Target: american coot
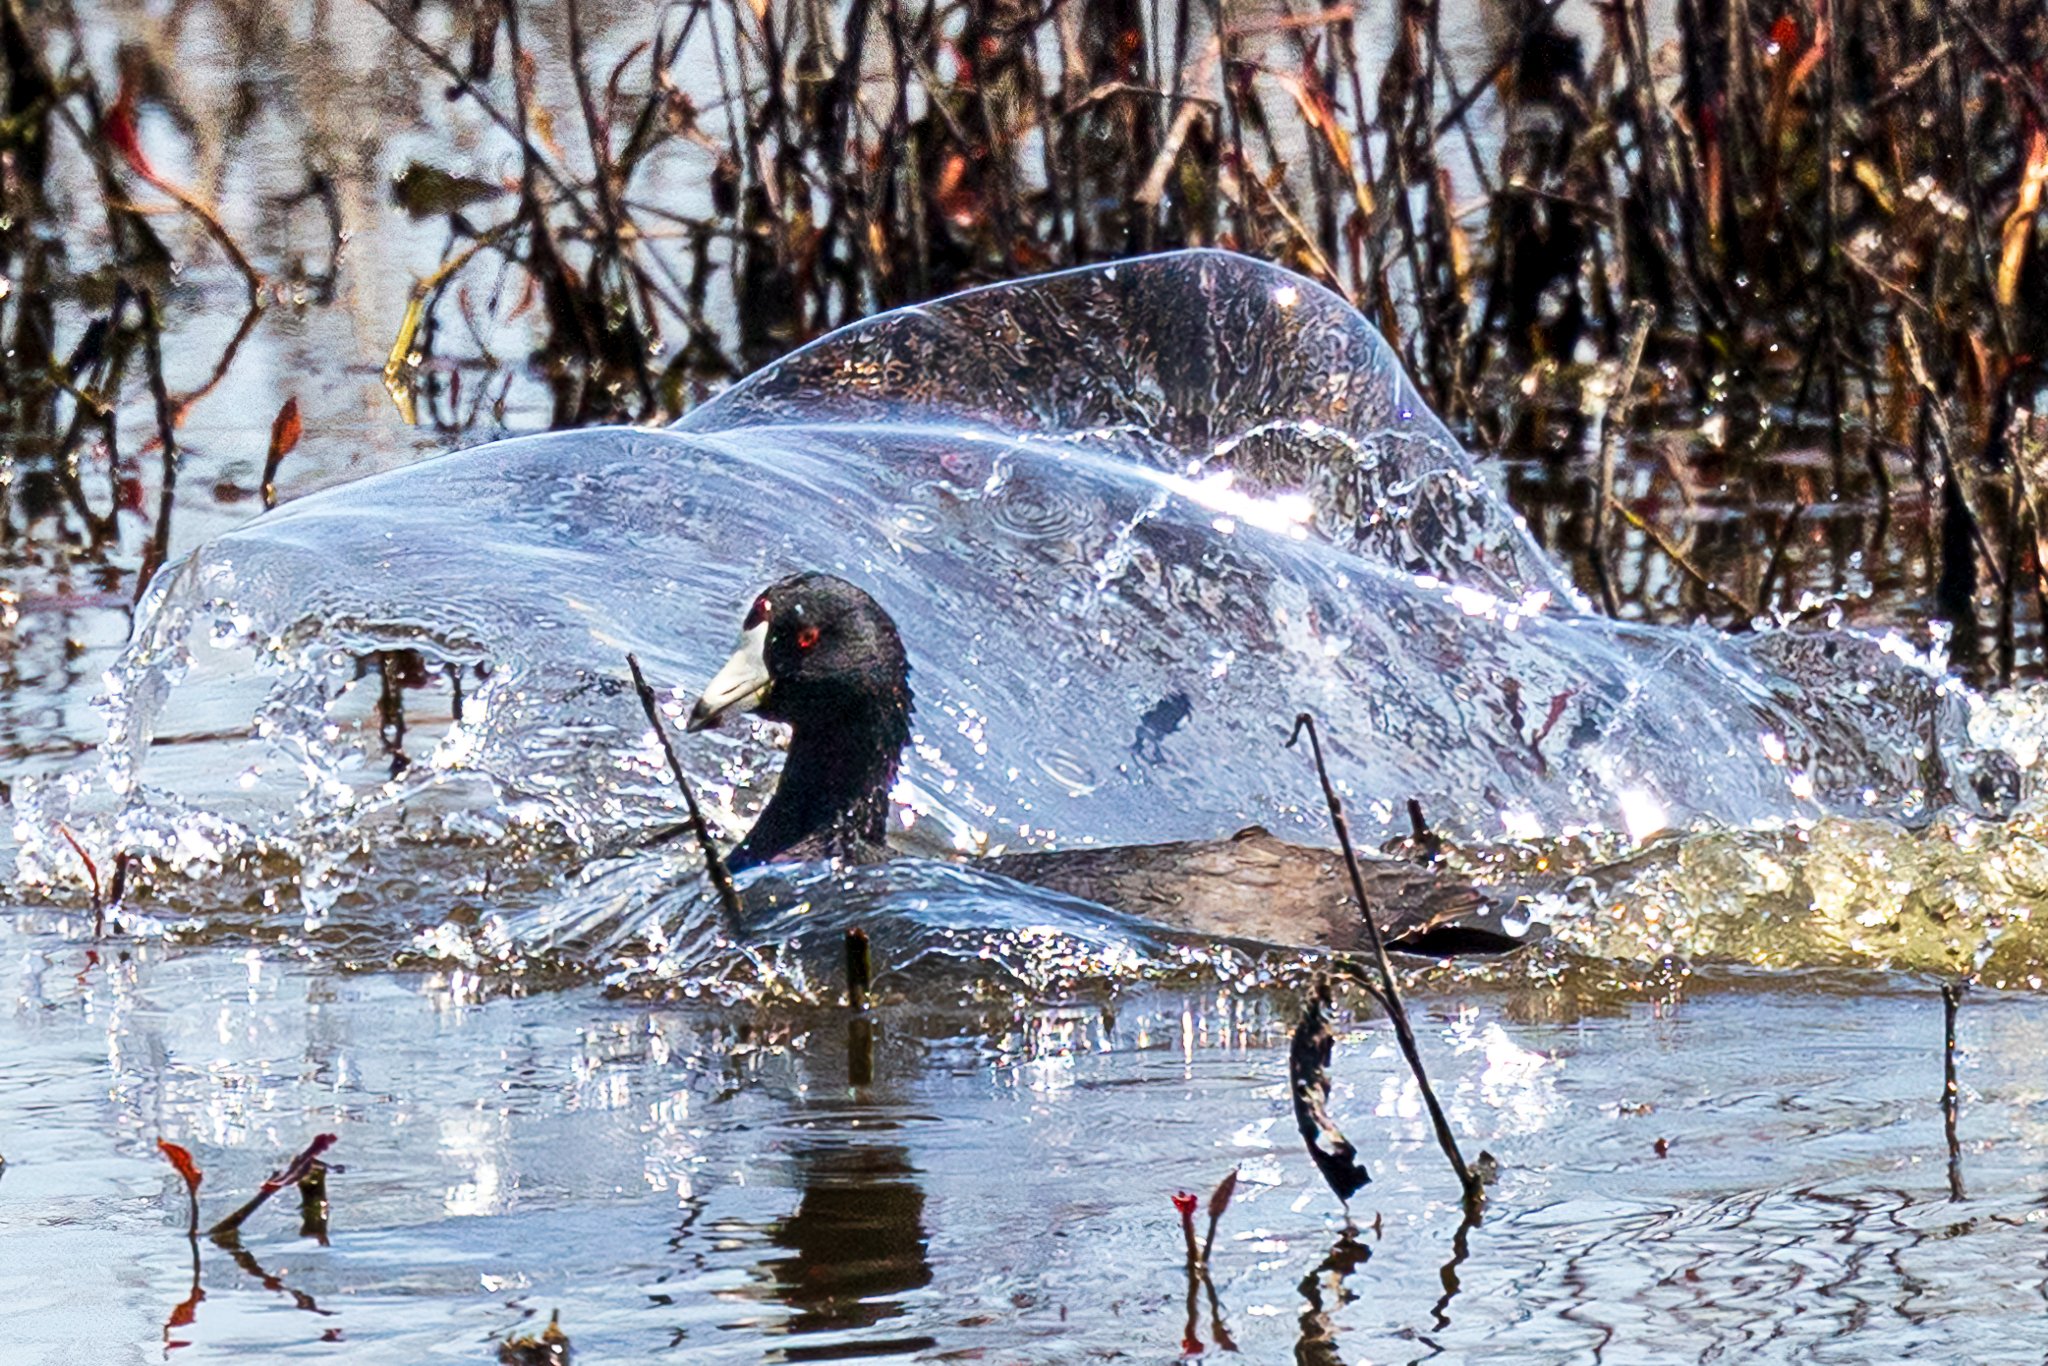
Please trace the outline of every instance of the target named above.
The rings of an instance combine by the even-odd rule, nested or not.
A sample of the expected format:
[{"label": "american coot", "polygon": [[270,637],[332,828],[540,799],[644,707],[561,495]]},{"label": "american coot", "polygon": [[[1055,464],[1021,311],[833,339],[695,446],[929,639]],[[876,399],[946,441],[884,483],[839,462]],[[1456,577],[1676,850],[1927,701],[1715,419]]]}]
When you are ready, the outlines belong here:
[{"label": "american coot", "polygon": [[[730,713],[749,711],[792,728],[779,786],[749,833],[729,857],[734,872],[769,862],[835,858],[859,863],[885,859],[889,795],[909,733],[912,702],[907,655],[893,620],[865,590],[830,574],[804,573],[773,583],[758,594],[744,619],[738,648],[695,701],[686,728],[700,732]],[[983,860],[978,867],[1196,933],[1291,945],[1351,949],[1365,946],[1365,933],[1338,853],[1288,843],[1255,826],[1228,839],[1010,854]],[[1364,865],[1368,895],[1389,945],[1420,953],[1500,952],[1527,941],[1508,926],[1516,919],[1517,897],[1507,890],[1474,888],[1405,861],[1374,859]]]}]

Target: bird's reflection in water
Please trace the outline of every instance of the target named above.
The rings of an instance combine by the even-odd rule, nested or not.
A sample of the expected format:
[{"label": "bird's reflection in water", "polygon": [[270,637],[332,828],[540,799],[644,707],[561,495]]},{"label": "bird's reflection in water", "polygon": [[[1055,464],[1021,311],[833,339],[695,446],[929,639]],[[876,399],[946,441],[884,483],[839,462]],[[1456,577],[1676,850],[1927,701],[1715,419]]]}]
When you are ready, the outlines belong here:
[{"label": "bird's reflection in water", "polygon": [[776,1331],[792,1337],[829,1334],[833,1340],[814,1344],[791,1343],[770,1353],[767,1360],[793,1362],[889,1355],[929,1349],[937,1344],[930,1336],[846,1338],[905,1312],[900,1296],[928,1285],[932,1279],[924,1220],[925,1193],[905,1148],[894,1144],[839,1143],[800,1148],[792,1156],[801,1197],[796,1211],[769,1228],[772,1243],[790,1254],[764,1260],[768,1292],[794,1312]]}]

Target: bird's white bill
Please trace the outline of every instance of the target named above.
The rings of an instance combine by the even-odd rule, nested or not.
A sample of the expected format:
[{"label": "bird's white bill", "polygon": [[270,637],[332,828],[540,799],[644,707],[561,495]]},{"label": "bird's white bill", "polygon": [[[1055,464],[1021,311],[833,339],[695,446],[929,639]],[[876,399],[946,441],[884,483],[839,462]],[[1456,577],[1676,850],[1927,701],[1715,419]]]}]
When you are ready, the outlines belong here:
[{"label": "bird's white bill", "polygon": [[735,652],[710,681],[691,709],[687,724],[687,730],[697,731],[713,726],[727,713],[751,711],[760,701],[771,681],[765,657],[765,646],[768,628],[765,621],[742,632]]}]

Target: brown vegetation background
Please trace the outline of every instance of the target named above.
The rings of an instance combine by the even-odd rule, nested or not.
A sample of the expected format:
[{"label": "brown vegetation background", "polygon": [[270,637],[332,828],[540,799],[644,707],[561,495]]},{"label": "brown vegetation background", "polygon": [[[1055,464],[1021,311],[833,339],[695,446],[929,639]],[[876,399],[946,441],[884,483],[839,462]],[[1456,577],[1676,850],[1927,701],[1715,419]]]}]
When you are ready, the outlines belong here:
[{"label": "brown vegetation background", "polygon": [[[1275,259],[1344,293],[1382,329],[1453,427],[1505,462],[1511,497],[1607,612],[1661,620],[1954,622],[1957,660],[1981,678],[2041,672],[2043,500],[2048,484],[2048,11],[2036,0],[1645,0],[1307,5],[1135,0],[707,0],[585,13],[584,0],[322,0],[304,11],[251,0],[182,0],[161,20],[66,0],[3,0],[0,117],[0,428],[5,546],[17,577],[59,562],[124,598],[169,553],[180,500],[289,497],[299,442],[340,441],[279,397],[259,478],[184,484],[188,421],[278,315],[331,305],[371,274],[404,282],[371,354],[334,363],[381,366],[391,412],[451,443],[523,425],[668,421],[713,387],[851,319],[988,280],[1177,246],[1219,245]],[[329,131],[286,184],[248,185],[234,152],[264,128]],[[233,35],[224,79],[195,92],[186,35],[203,25]],[[403,214],[415,256],[377,258],[357,245],[368,214]],[[331,89],[341,44],[375,40],[375,86]],[[242,320],[184,384],[166,378],[218,326],[227,300]]]}]

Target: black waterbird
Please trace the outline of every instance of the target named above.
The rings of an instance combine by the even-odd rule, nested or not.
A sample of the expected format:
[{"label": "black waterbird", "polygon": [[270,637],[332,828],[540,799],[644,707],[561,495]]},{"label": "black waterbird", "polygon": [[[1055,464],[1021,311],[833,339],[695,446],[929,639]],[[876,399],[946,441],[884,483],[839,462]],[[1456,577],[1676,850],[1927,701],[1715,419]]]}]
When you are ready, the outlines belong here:
[{"label": "black waterbird", "polygon": [[[787,757],[774,795],[728,861],[735,872],[769,862],[823,859],[871,863],[892,857],[886,842],[889,796],[909,734],[912,705],[908,657],[893,619],[867,592],[843,579],[815,571],[782,579],[759,592],[744,619],[738,649],[704,689],[687,718],[690,732],[710,728],[728,714],[749,711],[791,727]],[[1287,843],[1256,826],[1225,839],[1008,854],[982,860],[978,867],[1167,925],[1204,934],[1299,946],[1362,949],[1367,941],[1339,853]],[[1406,861],[1373,859],[1363,865],[1369,899],[1389,946],[1430,954],[1502,952],[1527,942],[1514,892],[1470,886]]]}]

